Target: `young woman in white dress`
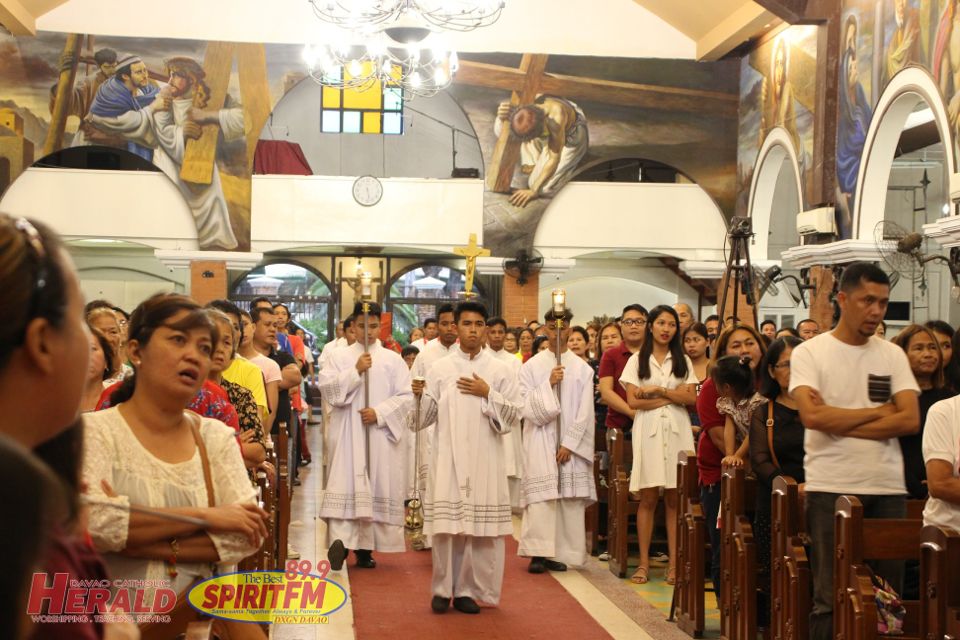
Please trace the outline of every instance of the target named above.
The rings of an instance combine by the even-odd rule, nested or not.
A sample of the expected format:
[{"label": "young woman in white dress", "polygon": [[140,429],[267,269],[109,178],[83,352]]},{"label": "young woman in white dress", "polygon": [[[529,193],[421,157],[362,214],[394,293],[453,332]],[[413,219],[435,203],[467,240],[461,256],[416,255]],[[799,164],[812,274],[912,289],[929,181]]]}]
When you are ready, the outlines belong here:
[{"label": "young woman in white dress", "polygon": [[677,313],[672,307],[661,305],[651,310],[648,316],[645,339],[640,351],[629,358],[619,382],[625,387],[628,405],[637,411],[632,429],[633,461],[629,489],[641,496],[637,519],[640,553],[640,565],[630,580],[641,585],[649,580],[649,548],[653,529],[654,513],[662,487],[664,494],[670,563],[665,577],[667,584],[675,583],[677,486],[676,469],[678,452],[694,448],[692,429],[687,407],[696,404],[696,386],[698,382],[692,362],[684,352]]}]

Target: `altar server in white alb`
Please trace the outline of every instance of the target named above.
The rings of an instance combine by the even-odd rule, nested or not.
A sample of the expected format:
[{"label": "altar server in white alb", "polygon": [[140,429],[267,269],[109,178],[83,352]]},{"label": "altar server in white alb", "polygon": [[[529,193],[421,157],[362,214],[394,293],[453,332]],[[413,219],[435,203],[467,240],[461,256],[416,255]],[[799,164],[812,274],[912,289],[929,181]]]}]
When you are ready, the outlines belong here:
[{"label": "altar server in white alb", "polygon": [[[457,305],[455,316],[460,343],[453,353],[432,365],[422,386],[413,389],[423,397],[419,429],[436,421],[432,455],[424,504],[424,532],[432,536],[433,588],[432,610],[443,614],[448,608],[452,596],[454,608],[465,613],[479,613],[478,601],[491,605],[498,605],[502,586],[505,546],[504,537],[512,533],[512,519],[505,463],[504,436],[519,424],[519,395],[515,376],[507,365],[495,359],[483,346],[487,312],[483,304],[467,301]],[[410,427],[417,428],[411,413]]]},{"label": "altar server in white alb", "polygon": [[[410,370],[398,354],[381,346],[379,339],[381,310],[378,304],[370,304],[365,315],[359,303],[354,310],[354,323],[357,342],[334,351],[320,374],[320,390],[331,406],[330,424],[327,435],[329,468],[326,488],[321,497],[319,515],[327,521],[329,539],[333,541],[327,555],[335,571],[341,569],[348,550],[354,549],[358,568],[376,567],[371,551],[405,552],[403,521],[404,514],[407,417],[411,394]],[[365,403],[364,372],[369,389],[369,403]],[[367,471],[367,442],[369,442],[369,467]],[[364,353],[363,340],[368,342]]]},{"label": "altar server in white alb", "polygon": [[[410,371],[414,379],[426,377],[434,364],[457,349],[457,329],[455,319],[455,306],[450,303],[443,303],[438,309],[437,320],[433,322],[438,336],[426,344],[417,356]],[[407,497],[412,499],[414,492],[414,479],[418,475],[422,497],[430,490],[426,487],[427,471],[431,458],[431,450],[434,433],[434,425],[430,424],[421,433],[419,442],[420,454],[419,459],[420,469],[415,470],[416,460],[416,439],[412,437],[408,438],[406,471],[407,483]],[[416,550],[426,550],[432,546],[430,535],[424,535],[422,541],[413,543]]]},{"label": "altar server in white alb", "polygon": [[[581,566],[586,562],[585,507],[597,500],[593,474],[594,440],[594,403],[593,370],[585,361],[567,348],[572,316],[568,309],[562,315],[551,310],[544,316],[549,348],[535,355],[521,367],[519,379],[523,408],[523,477],[521,495],[523,510],[519,555],[532,558],[528,569],[531,573],[566,570],[567,565]],[[561,365],[557,365],[558,333],[560,343]],[[564,323],[558,332],[557,323],[558,318]]]},{"label": "altar server in white alb", "polygon": [[[522,455],[521,428],[512,431],[507,438],[506,455],[506,462],[511,501],[511,505],[515,513],[519,513],[520,505],[520,485],[522,477]],[[494,357],[508,365],[515,375],[519,375],[522,362],[515,354],[510,353],[503,348],[507,330],[507,323],[501,316],[488,319],[486,333],[486,347]]]}]

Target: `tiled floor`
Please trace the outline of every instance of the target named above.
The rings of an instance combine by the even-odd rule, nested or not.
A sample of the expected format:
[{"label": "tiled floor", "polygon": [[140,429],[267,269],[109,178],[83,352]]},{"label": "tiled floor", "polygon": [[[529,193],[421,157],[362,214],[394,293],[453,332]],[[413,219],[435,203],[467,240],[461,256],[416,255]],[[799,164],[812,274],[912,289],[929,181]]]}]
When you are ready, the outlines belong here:
[{"label": "tiled floor", "polygon": [[[673,596],[673,586],[666,584],[664,577],[666,569],[666,563],[651,562],[650,581],[645,584],[633,584],[628,577],[624,581],[630,588],[646,601],[654,606],[666,616],[669,614]],[[704,618],[705,626],[705,637],[718,636],[720,627],[720,615],[716,605],[716,600],[712,590],[712,583],[708,582],[705,586],[706,609]],[[635,570],[632,566],[630,570]]]}]

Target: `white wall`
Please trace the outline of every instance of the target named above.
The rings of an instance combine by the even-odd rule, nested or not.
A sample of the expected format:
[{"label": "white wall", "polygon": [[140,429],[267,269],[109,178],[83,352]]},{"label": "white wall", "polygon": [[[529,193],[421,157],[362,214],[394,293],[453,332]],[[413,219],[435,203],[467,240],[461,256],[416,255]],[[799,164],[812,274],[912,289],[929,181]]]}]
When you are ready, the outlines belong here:
[{"label": "white wall", "polygon": [[471,124],[457,102],[445,91],[431,98],[416,98],[406,103],[403,115],[404,135],[340,134],[324,134],[320,132],[322,88],[309,78],[302,81],[287,93],[276,106],[261,135],[262,139],[291,141],[299,144],[315,175],[340,176],[374,175],[380,177],[398,177],[449,178],[453,169],[453,128],[456,132],[457,168],[477,168],[483,176],[483,160],[480,147]]},{"label": "white wall", "polygon": [[11,184],[0,202],[0,210],[12,215],[33,217],[47,223],[65,238],[104,238],[129,241],[157,248],[191,250],[198,249],[196,226],[192,215],[177,187],[161,172],[147,172],[30,168]]},{"label": "white wall", "polygon": [[377,205],[366,207],[357,204],[352,195],[353,177],[291,176],[254,176],[252,198],[252,251],[267,251],[297,246],[340,245],[416,246],[446,250],[465,243],[470,233],[476,233],[482,242],[483,217],[482,202],[484,185],[482,180],[435,180],[396,178],[383,180],[383,197]]},{"label": "white wall", "polygon": [[78,246],[74,244],[68,247],[77,269],[85,299],[89,300],[104,298],[129,312],[144,299],[157,292],[172,292],[187,293],[189,288],[189,271],[185,269],[172,269],[165,266],[153,256],[152,251],[146,247],[139,249],[116,249],[109,247]]},{"label": "white wall", "polygon": [[539,225],[533,243],[548,257],[568,258],[608,250],[627,250],[648,251],[690,260],[721,260],[726,228],[720,209],[704,190],[696,184],[684,184],[571,182],[559,193],[548,207]]},{"label": "white wall", "polygon": [[[697,294],[673,272],[651,260],[626,260],[606,258],[578,258],[577,265],[557,278],[540,275],[539,308],[545,310],[551,307],[551,292],[558,287],[566,290],[568,304],[575,314],[574,324],[584,324],[596,316],[617,316],[625,305],[636,303],[641,304],[648,309],[661,304],[673,305],[679,301],[687,302],[697,312]],[[710,313],[704,312],[704,317]]]}]

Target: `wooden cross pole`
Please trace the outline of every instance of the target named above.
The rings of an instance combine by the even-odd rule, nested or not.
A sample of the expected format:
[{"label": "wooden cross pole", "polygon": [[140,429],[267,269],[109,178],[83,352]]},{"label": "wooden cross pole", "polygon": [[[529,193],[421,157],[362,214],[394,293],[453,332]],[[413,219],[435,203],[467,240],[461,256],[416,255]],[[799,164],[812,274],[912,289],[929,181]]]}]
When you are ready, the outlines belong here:
[{"label": "wooden cross pole", "polygon": [[468,241],[468,245],[463,247],[454,247],[453,252],[458,255],[464,256],[466,261],[465,277],[466,279],[464,293],[468,298],[475,294],[472,293],[477,257],[491,256],[491,251],[478,245],[477,238],[475,233],[470,233]]},{"label": "wooden cross pole", "polygon": [[[510,136],[510,126],[505,122],[493,152],[491,162],[487,172],[487,189],[499,193],[510,193],[512,180],[515,166],[520,156],[520,142]],[[510,105],[519,106],[532,103],[540,90],[548,56],[537,54],[523,54],[520,69],[523,75],[523,83],[521,88],[512,92]]]},{"label": "wooden cross pole", "polygon": [[[221,109],[225,102],[235,55],[238,62],[241,96],[243,105],[247,150],[247,167],[251,169],[257,140],[260,132],[271,110],[269,85],[266,73],[266,63],[263,44],[237,44],[225,42],[210,42],[207,47],[203,65],[206,83],[210,90],[210,96],[206,109]],[[211,184],[215,165],[219,128],[215,123],[203,126],[203,133],[199,139],[187,141],[180,176],[184,181],[200,184]]]},{"label": "wooden cross pole", "polygon": [[43,157],[61,148],[63,135],[71,104],[74,82],[76,75],[82,41],[82,36],[78,34],[68,34],[63,53],[63,58],[70,61],[69,67],[65,65],[59,72],[57,87],[51,115],[51,123],[48,129],[42,152]]}]

